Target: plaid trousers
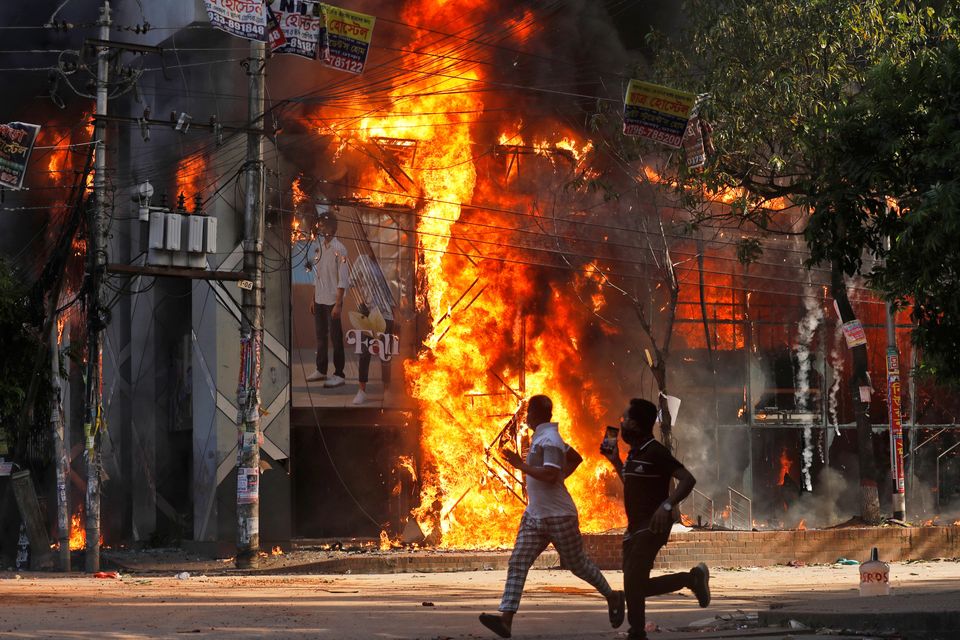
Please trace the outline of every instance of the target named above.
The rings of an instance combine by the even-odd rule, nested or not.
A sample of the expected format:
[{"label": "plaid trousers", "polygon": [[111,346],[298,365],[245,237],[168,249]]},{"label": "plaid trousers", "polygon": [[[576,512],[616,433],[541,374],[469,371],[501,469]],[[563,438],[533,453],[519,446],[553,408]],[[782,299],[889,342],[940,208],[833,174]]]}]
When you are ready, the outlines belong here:
[{"label": "plaid trousers", "polygon": [[508,566],[507,578],[499,611],[504,612],[514,612],[518,610],[522,592],[529,569],[540,554],[552,543],[559,554],[562,564],[570,569],[573,574],[592,585],[603,595],[609,597],[613,591],[599,569],[585,554],[577,516],[536,518],[523,514],[514,547]]}]

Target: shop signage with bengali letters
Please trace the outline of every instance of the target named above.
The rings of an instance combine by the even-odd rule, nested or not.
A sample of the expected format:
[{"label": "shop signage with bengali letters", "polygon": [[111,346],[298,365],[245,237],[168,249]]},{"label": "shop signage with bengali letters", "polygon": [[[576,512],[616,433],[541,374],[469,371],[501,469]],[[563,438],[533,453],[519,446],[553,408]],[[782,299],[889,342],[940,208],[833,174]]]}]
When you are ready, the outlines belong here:
[{"label": "shop signage with bengali letters", "polygon": [[0,187],[15,189],[22,189],[29,159],[41,127],[38,125],[20,122],[13,122],[5,124],[0,124]]},{"label": "shop signage with bengali letters", "polygon": [[203,0],[211,26],[233,35],[253,40],[267,42],[267,7],[262,0]]},{"label": "shop signage with bengali letters", "polygon": [[675,148],[680,148],[696,98],[693,94],[642,81],[631,79],[628,85],[624,103],[624,134],[648,138]]},{"label": "shop signage with bengali letters", "polygon": [[270,6],[276,17],[279,28],[283,35],[283,43],[271,48],[275,53],[296,55],[310,59],[317,59],[320,48],[320,42],[323,29],[323,13],[321,9],[321,3],[301,0],[274,0]]},{"label": "shop signage with bengali letters", "polygon": [[362,72],[369,52],[375,21],[374,16],[351,11],[330,5],[323,4],[322,9],[325,27],[321,35],[321,58],[326,65],[339,70],[357,74]]}]

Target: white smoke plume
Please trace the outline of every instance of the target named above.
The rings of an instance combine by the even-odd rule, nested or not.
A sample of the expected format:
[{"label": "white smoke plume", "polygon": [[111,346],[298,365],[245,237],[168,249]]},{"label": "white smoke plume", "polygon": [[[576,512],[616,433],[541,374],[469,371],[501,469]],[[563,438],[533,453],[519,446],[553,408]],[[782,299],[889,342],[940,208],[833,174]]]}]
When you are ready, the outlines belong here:
[{"label": "white smoke plume", "polygon": [[[816,295],[816,288],[807,285],[803,299],[805,313],[799,324],[798,333],[798,341],[796,353],[798,364],[795,388],[795,400],[798,413],[807,413],[811,411],[810,394],[810,375],[812,368],[811,360],[814,356],[811,346],[818,327],[823,318],[823,310]],[[812,428],[808,422],[803,429],[804,448],[802,454],[801,469],[804,488],[808,491],[812,491],[811,469],[813,460]]]}]

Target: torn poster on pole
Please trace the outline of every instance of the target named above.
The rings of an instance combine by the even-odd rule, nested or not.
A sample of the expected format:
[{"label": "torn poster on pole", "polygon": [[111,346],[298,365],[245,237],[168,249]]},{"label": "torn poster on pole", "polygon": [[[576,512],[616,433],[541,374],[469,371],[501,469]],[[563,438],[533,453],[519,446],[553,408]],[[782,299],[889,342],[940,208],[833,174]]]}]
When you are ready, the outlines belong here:
[{"label": "torn poster on pole", "polygon": [[254,504],[258,502],[259,498],[259,468],[240,468],[237,477],[237,504]]},{"label": "torn poster on pole", "polygon": [[867,344],[864,328],[862,324],[859,320],[852,320],[842,324],[842,329],[848,349],[852,349],[858,346]]},{"label": "torn poster on pole", "polygon": [[269,4],[272,13],[276,18],[279,30],[282,35],[282,40],[276,42],[271,39],[271,50],[275,53],[296,55],[310,59],[315,59],[319,57],[321,33],[323,29],[323,14],[321,10],[321,3],[287,0],[271,0]]},{"label": "torn poster on pole", "polygon": [[321,59],[327,65],[336,69],[357,74],[362,72],[369,52],[375,20],[374,16],[351,11],[323,3],[321,10],[324,16],[324,27],[320,34],[321,48]]},{"label": "torn poster on pole", "polygon": [[40,129],[39,125],[20,122],[12,122],[7,124],[0,125],[0,186],[17,190],[22,188],[28,162]]},{"label": "torn poster on pole", "polygon": [[262,0],[203,0],[211,25],[216,28],[233,35],[261,42],[267,42],[267,7]]},{"label": "torn poster on pole", "polygon": [[654,84],[631,79],[628,85],[624,106],[624,134],[645,137],[668,145],[679,149],[696,99],[694,94],[680,91]]}]

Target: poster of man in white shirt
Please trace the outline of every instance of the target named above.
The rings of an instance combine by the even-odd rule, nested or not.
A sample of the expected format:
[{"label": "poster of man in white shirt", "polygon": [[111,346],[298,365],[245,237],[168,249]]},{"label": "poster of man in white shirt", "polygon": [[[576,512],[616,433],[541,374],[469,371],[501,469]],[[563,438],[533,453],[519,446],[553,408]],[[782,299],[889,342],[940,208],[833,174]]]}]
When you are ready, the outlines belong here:
[{"label": "poster of man in white shirt", "polygon": [[[342,318],[345,291],[349,285],[349,257],[347,247],[336,237],[337,219],[327,205],[317,205],[318,234],[312,254],[306,261],[307,270],[313,270],[314,294],[311,310],[314,320],[317,347],[316,352],[316,369],[305,378],[308,383],[322,381],[325,388],[341,387],[345,382],[345,357]],[[333,351],[333,373],[328,376],[330,345]]]}]

